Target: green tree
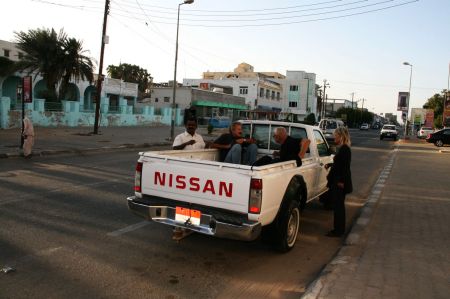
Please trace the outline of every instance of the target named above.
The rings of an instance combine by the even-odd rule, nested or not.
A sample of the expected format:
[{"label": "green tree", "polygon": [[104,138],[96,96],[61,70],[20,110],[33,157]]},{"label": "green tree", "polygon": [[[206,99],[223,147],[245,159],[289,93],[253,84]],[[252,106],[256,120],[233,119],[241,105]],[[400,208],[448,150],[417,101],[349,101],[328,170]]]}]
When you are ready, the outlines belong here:
[{"label": "green tree", "polygon": [[361,113],[361,109],[353,108],[355,109],[343,107],[339,108],[336,112],[336,117],[339,118],[343,119],[346,123],[348,127],[357,127],[359,124],[364,123],[369,123],[369,124],[373,122],[374,117],[373,113],[370,112],[365,110]]},{"label": "green tree", "polygon": [[304,122],[308,124],[313,125],[316,123],[316,118],[314,113],[309,113],[311,114],[308,114],[305,118]]},{"label": "green tree", "polygon": [[93,63],[90,57],[83,54],[87,52],[83,48],[82,41],[77,40],[74,38],[68,38],[63,41],[63,47],[65,55],[62,58],[63,75],[60,86],[59,96],[60,100],[63,100],[66,94],[68,85],[71,80],[77,82],[81,80],[86,80],[92,83],[93,79]]},{"label": "green tree", "polygon": [[427,101],[423,106],[423,108],[428,109],[432,109],[434,112],[434,125],[439,128],[442,127],[442,119],[443,111],[444,95],[446,94],[447,90],[443,90],[441,94],[435,94],[427,100]]},{"label": "green tree", "polygon": [[46,85],[48,92],[46,96],[47,100],[54,101],[58,100],[57,87],[61,83],[60,93],[61,92],[60,98],[64,97],[68,82],[72,79],[77,80],[86,78],[92,82],[93,76],[93,65],[92,61],[89,57],[84,56],[84,52],[81,46],[82,42],[68,37],[66,33],[62,30],[58,33],[53,29],[32,29],[27,32],[16,32],[17,47],[24,52],[24,56],[17,64],[17,69],[36,76],[41,75]]},{"label": "green tree", "polygon": [[138,66],[125,63],[122,63],[117,66],[113,65],[109,65],[107,68],[107,72],[110,77],[117,79],[121,79],[126,82],[138,83],[138,88],[140,95],[145,94],[151,83],[153,79],[148,71]]}]

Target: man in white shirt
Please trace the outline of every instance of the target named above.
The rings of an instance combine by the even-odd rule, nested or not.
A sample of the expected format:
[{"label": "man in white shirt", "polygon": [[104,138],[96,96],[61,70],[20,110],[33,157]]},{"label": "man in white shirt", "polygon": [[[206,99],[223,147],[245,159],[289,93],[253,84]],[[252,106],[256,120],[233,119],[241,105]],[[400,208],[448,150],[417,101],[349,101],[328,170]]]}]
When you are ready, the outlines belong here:
[{"label": "man in white shirt", "polygon": [[188,150],[205,149],[205,143],[201,135],[196,133],[197,125],[197,119],[188,119],[185,126],[186,130],[185,132],[180,134],[174,139],[173,146],[173,150]]}]

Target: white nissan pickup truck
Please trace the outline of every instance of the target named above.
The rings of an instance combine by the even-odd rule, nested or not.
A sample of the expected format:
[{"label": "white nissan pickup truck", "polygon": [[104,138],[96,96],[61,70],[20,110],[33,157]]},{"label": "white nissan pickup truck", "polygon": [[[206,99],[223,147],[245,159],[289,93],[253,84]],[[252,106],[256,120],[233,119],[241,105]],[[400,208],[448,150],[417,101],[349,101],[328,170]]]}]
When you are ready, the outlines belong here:
[{"label": "white nissan pickup truck", "polygon": [[136,166],[134,196],[127,198],[129,210],[141,217],[164,224],[185,229],[212,236],[249,241],[256,240],[261,234],[263,240],[269,242],[281,252],[286,252],[293,248],[296,242],[301,219],[300,212],[308,201],[315,199],[327,191],[326,176],[328,172],[325,165],[333,162],[333,156],[327,143],[319,128],[301,124],[270,121],[253,121],[243,120],[243,137],[256,139],[258,148],[258,156],[269,155],[281,147],[273,139],[273,132],[276,127],[285,127],[290,136],[297,138],[308,138],[311,142],[301,166],[298,168],[295,160],[256,167],[219,162],[219,153],[217,149],[192,150],[174,150],[141,152]]}]

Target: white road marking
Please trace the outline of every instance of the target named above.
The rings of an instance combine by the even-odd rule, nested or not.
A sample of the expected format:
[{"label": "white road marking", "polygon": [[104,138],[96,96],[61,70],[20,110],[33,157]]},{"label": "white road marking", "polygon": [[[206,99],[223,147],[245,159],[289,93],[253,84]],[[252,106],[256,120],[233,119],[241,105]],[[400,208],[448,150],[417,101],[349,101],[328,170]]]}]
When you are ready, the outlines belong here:
[{"label": "white road marking", "polygon": [[123,228],[112,232],[107,233],[107,235],[112,237],[116,237],[129,232],[139,229],[146,226],[150,224],[150,221],[143,221],[138,223],[137,223]]}]

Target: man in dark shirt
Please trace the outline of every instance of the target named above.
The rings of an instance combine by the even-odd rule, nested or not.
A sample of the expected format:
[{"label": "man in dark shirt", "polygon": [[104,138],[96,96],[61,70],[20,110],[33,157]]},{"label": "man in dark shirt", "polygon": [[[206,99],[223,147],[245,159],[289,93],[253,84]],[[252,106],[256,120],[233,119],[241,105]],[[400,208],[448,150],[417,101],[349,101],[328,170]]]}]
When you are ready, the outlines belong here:
[{"label": "man in dark shirt", "polygon": [[245,138],[242,137],[242,126],[240,122],[235,122],[231,125],[230,132],[223,134],[216,139],[211,146],[211,148],[216,148],[220,150],[220,161],[228,163],[240,164],[251,165],[256,161],[257,147],[254,140]]},{"label": "man in dark shirt", "polygon": [[276,143],[281,144],[280,151],[274,151],[273,154],[274,158],[273,159],[268,156],[266,156],[255,162],[254,166],[260,166],[279,162],[283,162],[292,160],[296,160],[298,167],[301,166],[304,156],[308,149],[311,140],[304,138],[299,139],[288,136],[286,129],[283,127],[278,127],[274,130],[274,134],[273,136]]}]

